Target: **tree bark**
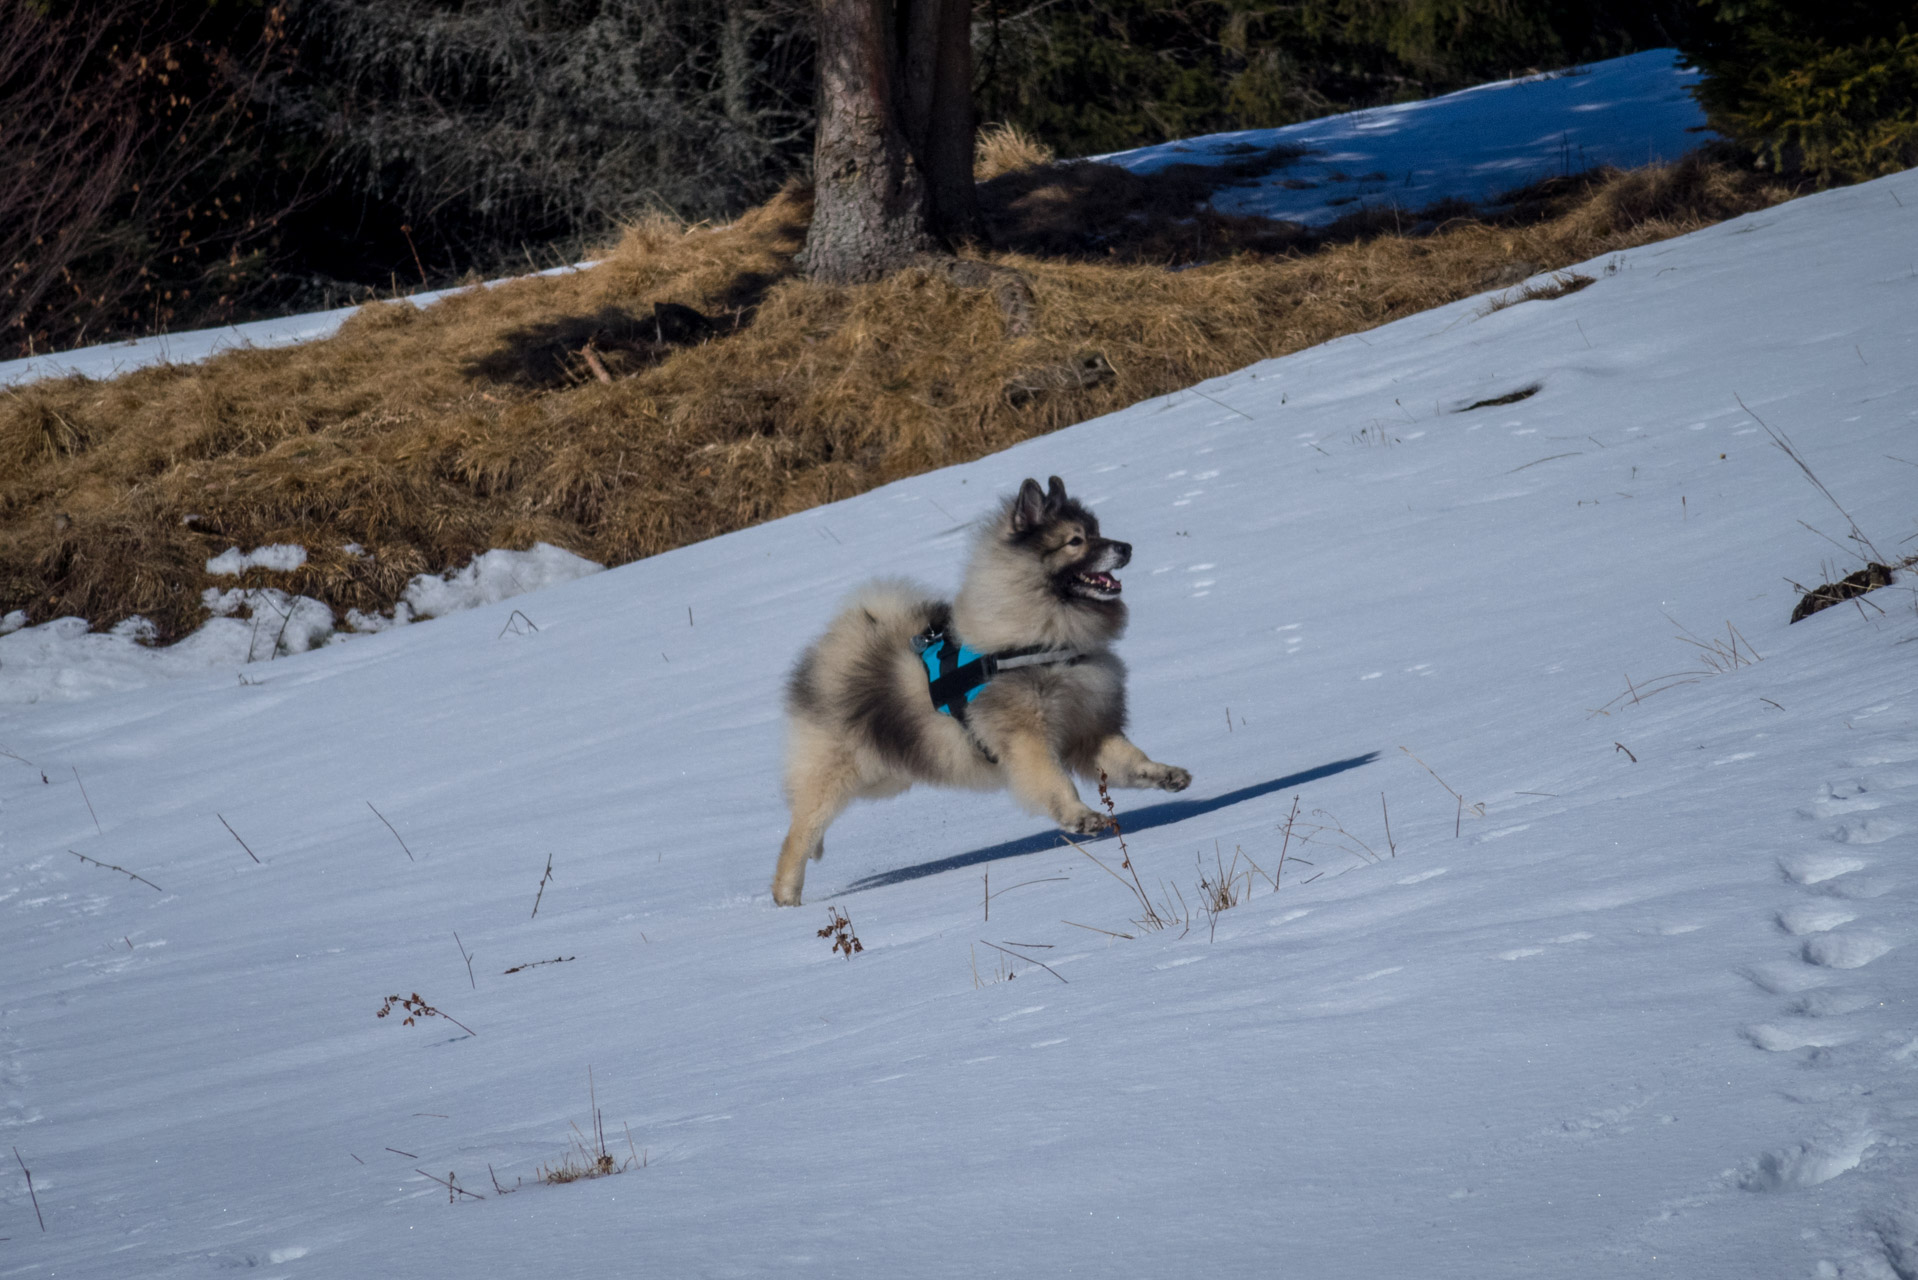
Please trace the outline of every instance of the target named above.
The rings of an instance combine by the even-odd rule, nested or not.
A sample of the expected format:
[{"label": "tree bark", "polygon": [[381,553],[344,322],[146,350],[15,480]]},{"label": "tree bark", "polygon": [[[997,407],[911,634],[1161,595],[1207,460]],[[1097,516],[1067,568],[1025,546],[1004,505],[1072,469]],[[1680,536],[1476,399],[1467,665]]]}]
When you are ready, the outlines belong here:
[{"label": "tree bark", "polygon": [[812,277],[837,284],[874,280],[973,231],[977,215],[972,174],[973,131],[969,0],[819,0],[819,120],[816,138],[814,216],[800,264]]}]

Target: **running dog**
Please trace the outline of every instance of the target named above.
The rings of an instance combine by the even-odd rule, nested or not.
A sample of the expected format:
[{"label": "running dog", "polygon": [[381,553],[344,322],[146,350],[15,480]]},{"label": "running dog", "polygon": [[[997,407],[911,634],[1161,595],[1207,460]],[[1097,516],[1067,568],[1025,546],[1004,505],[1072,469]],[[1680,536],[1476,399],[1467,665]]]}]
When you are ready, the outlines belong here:
[{"label": "running dog", "polygon": [[821,858],[825,830],[853,799],[894,796],[918,782],[985,790],[1007,788],[1024,807],[1079,835],[1099,832],[1112,820],[1081,802],[1069,773],[1119,786],[1182,791],[1191,783],[1188,770],[1155,762],[1126,738],[1125,667],[1109,647],[1123,632],[1128,616],[1115,573],[1130,561],[1131,545],[1101,537],[1098,520],[1052,476],[1047,490],[1030,478],[982,528],[956,599],[944,602],[910,582],[882,579],[859,590],[792,671],[787,690],[788,741],[785,782],[792,817],[770,888],[778,905],[800,905],[807,858]]}]

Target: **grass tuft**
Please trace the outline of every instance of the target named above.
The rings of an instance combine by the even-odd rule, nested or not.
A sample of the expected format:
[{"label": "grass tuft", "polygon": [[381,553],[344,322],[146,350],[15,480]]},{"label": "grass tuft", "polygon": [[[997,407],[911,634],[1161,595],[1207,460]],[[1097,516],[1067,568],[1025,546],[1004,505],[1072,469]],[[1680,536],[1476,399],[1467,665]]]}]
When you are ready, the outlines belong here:
[{"label": "grass tuft", "polygon": [[[164,644],[206,620],[205,588],[272,589],[321,601],[339,617],[391,609],[413,575],[456,567],[482,551],[548,542],[614,566],[968,459],[1277,356],[1471,295],[1513,262],[1544,272],[1693,229],[1790,194],[1749,175],[1697,158],[1674,166],[1541,184],[1493,215],[1432,219],[1373,209],[1327,231],[1213,216],[1201,204],[1219,173],[1134,176],[1107,165],[1026,165],[985,182],[987,272],[915,267],[868,286],[833,287],[798,278],[792,265],[810,218],[809,194],[795,187],[731,224],[687,226],[658,217],[630,228],[595,269],[464,292],[424,310],[384,302],[363,307],[333,339],[290,348],[228,351],[200,365],[148,368],[108,382],[71,377],[0,391],[0,613],[23,609],[33,623],[73,614],[103,628],[140,614]],[[251,567],[238,581],[206,572],[211,556],[276,543],[305,546],[306,563],[287,572]],[[1008,324],[1008,280],[1030,295],[1029,313]],[[1283,166],[1288,157],[1262,152],[1238,162],[1246,172]]]},{"label": "grass tuft", "polygon": [[628,1129],[629,1158],[622,1160],[613,1156],[608,1148],[602,1114],[596,1103],[596,1091],[589,1066],[589,1098],[593,1131],[590,1136],[582,1132],[576,1124],[571,1125],[572,1135],[568,1151],[555,1163],[538,1167],[535,1174],[541,1182],[556,1185],[617,1174],[635,1167],[645,1167],[646,1159],[634,1146]]},{"label": "grass tuft", "polygon": [[1051,149],[1014,124],[998,123],[979,130],[974,151],[974,179],[982,183],[1005,174],[1050,165],[1055,159]]}]

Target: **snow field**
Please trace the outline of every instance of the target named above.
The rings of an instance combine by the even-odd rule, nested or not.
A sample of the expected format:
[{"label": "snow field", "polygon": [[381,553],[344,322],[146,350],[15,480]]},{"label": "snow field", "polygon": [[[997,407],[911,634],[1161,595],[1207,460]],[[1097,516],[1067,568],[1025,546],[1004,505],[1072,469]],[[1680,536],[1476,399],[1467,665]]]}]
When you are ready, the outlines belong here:
[{"label": "snow field", "polygon": [[1674,50],[1660,49],[1563,70],[1482,85],[1441,97],[1331,116],[1274,129],[1214,134],[1094,158],[1145,174],[1173,164],[1225,164],[1274,147],[1300,148],[1306,154],[1254,181],[1218,192],[1213,205],[1223,213],[1264,216],[1320,226],[1363,208],[1390,207],[1414,213],[1444,199],[1485,202],[1532,183],[1605,165],[1628,168],[1676,160],[1709,136],[1703,113],[1688,92],[1699,73],[1680,67]]},{"label": "snow field", "polygon": [[[49,1230],[37,1231],[23,1182],[0,1182],[0,1275],[472,1275],[526,1271],[723,1275],[1290,1274],[1315,1277],[1896,1276],[1916,1257],[1917,955],[1918,605],[1907,582],[1787,628],[1794,593],[1845,526],[1751,417],[1782,431],[1881,546],[1910,534],[1918,356],[1917,174],[1807,199],[1586,267],[1591,288],[1486,314],[1476,299],[1247,370],[955,469],[503,603],[231,673],[8,712],[0,761],[0,1127],[32,1169]],[[1128,849],[1155,897],[1239,848],[1272,871],[1292,801],[1320,832],[1211,930],[1139,932],[1127,892],[1002,797],[924,791],[854,809],[831,830],[804,909],[776,910],[764,890],[785,820],[777,780],[782,675],[852,585],[882,573],[955,583],[969,520],[1026,476],[1060,475],[1136,553],[1126,577],[1135,739],[1196,777],[1184,796],[1118,793]],[[594,1182],[494,1195],[561,1154],[586,1113],[587,1066],[618,1156],[628,1124],[647,1166]],[[417,993],[476,1031],[372,1016],[385,995]],[[848,962],[816,935],[829,905],[847,913],[866,949]],[[1687,639],[1731,638],[1747,660],[1713,670]],[[1044,958],[1002,982],[986,941]],[[447,1205],[446,1173],[487,1199]],[[1458,411],[1533,384],[1524,401]]]}]

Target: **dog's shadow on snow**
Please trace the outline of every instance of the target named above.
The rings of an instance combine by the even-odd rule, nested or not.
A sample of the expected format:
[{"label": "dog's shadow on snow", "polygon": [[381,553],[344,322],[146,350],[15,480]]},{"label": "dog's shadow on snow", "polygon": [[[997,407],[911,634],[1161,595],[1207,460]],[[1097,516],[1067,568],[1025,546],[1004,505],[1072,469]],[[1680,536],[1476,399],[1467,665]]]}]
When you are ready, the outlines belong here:
[{"label": "dog's shadow on snow", "polygon": [[[1221,809],[1369,764],[1380,756],[1376,751],[1252,785],[1213,798],[1172,800],[1124,811],[1119,815],[1121,828],[1128,835],[1212,813]],[[1055,829],[935,860],[870,875],[841,890],[842,895],[893,885],[972,866],[1067,847],[1065,837]],[[1081,838],[1081,844],[1112,839],[1110,834]]]}]

